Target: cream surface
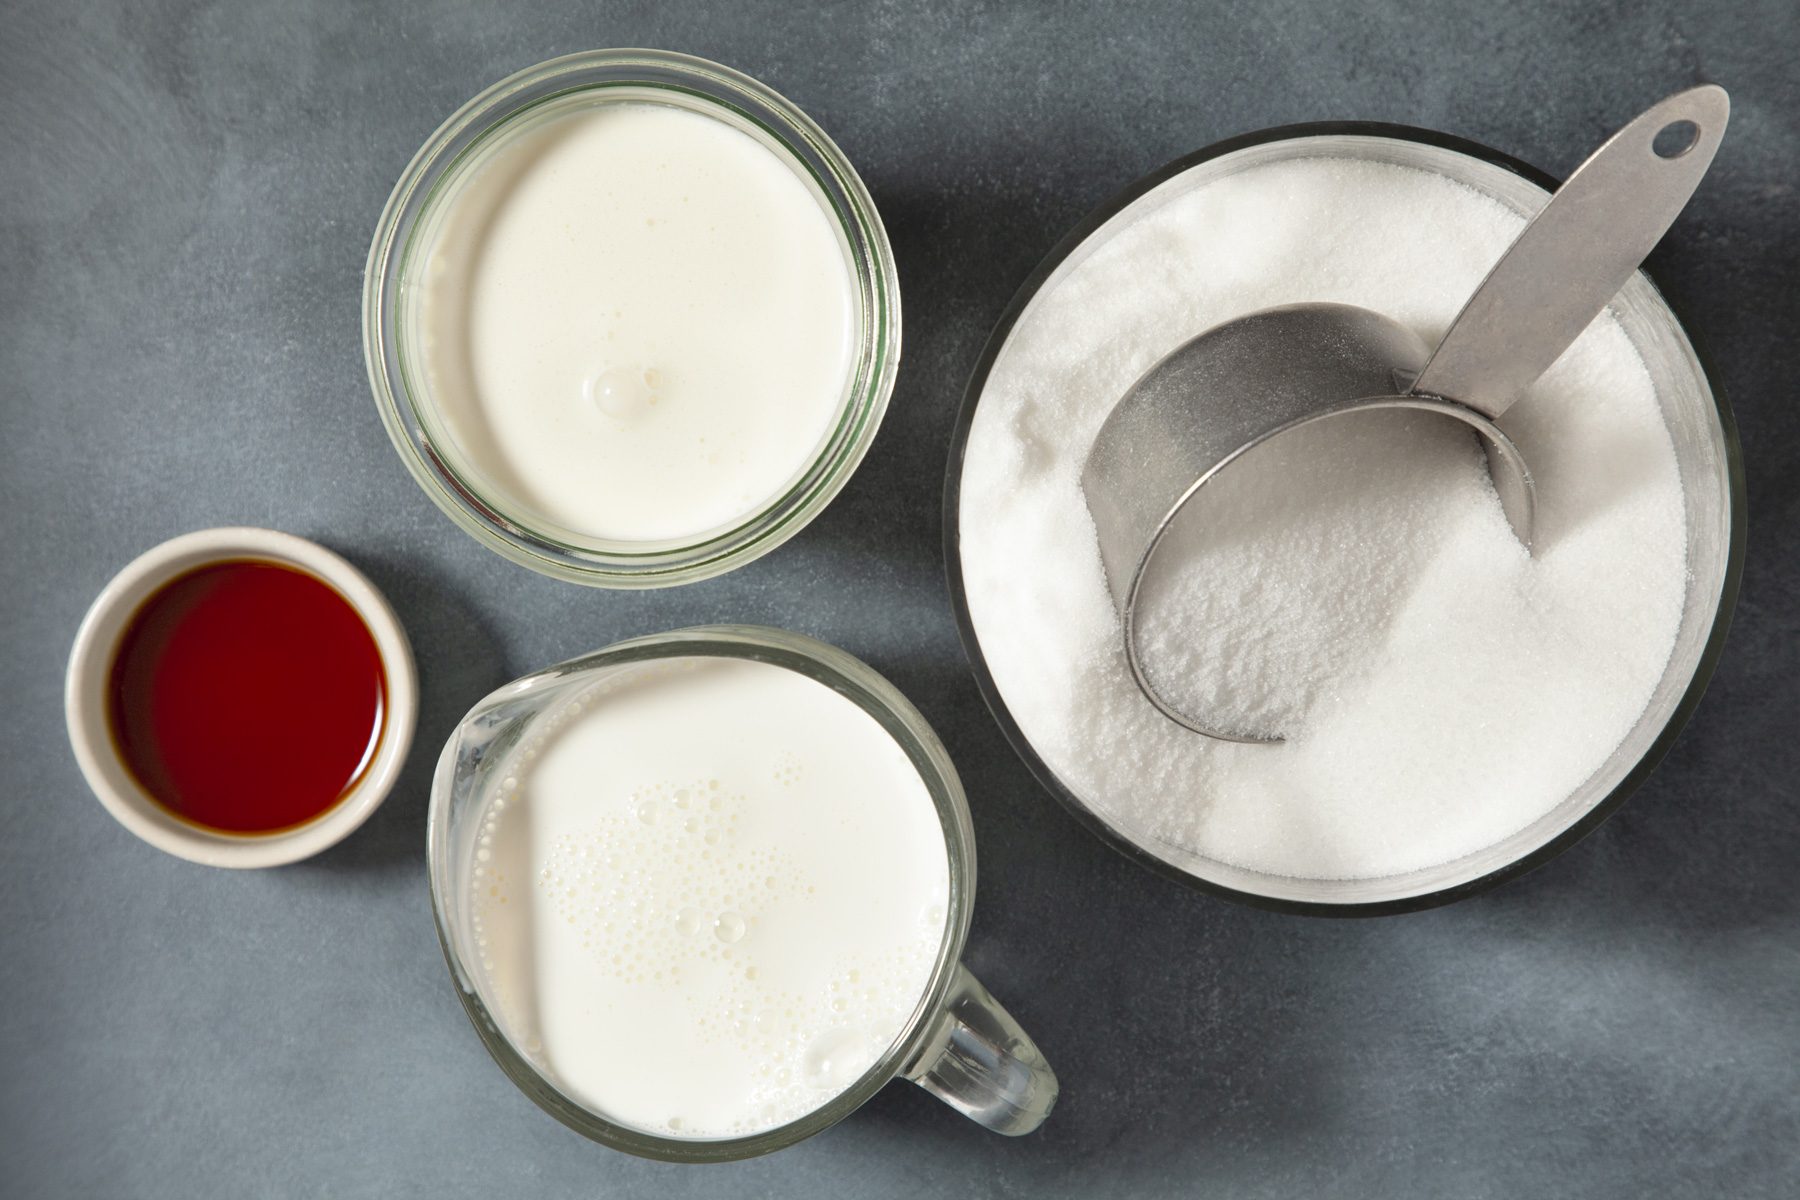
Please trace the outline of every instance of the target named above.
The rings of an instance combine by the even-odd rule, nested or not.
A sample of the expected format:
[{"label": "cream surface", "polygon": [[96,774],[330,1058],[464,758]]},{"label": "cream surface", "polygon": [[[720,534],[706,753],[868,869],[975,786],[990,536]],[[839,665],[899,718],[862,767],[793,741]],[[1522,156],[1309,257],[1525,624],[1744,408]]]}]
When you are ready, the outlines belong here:
[{"label": "cream surface", "polygon": [[779,495],[803,471],[832,429],[850,379],[857,322],[847,250],[823,203],[782,156],[722,120],[663,104],[617,100],[565,112],[512,138],[474,169],[429,232],[417,312],[419,371],[462,456],[520,515],[589,537],[637,542],[687,538],[743,520]]},{"label": "cream surface", "polygon": [[782,667],[736,659],[693,658],[628,669],[601,682],[545,720],[549,728],[521,748],[481,817],[468,902],[489,1001],[515,1045],[575,1099],[616,1121],[670,1137],[743,1135],[785,1124],[831,1100],[871,1067],[905,1027],[928,983],[946,932],[949,881],[945,840],[930,793],[905,753],[867,713],[824,685]]},{"label": "cream surface", "polygon": [[1473,439],[1448,422],[1402,414],[1321,424],[1234,472],[1159,560],[1169,568],[1148,590],[1145,646],[1158,680],[1191,711],[1229,710],[1288,736],[1283,746],[1235,745],[1199,737],[1162,718],[1132,686],[1079,481],[1080,466],[1109,407],[1139,375],[1182,342],[1216,323],[1265,306],[1308,300],[1346,301],[1392,315],[1433,344],[1523,222],[1497,202],[1441,176],[1375,162],[1323,158],[1264,164],[1203,185],[1165,188],[1095,235],[1022,314],[994,365],[970,430],[960,501],[961,560],[980,648],[1012,713],[1043,759],[1076,794],[1141,837],[1256,871],[1306,878],[1377,878],[1448,862],[1490,846],[1546,814],[1600,766],[1644,709],[1671,651],[1683,607],[1685,560],[1683,505],[1673,448],[1640,358],[1612,317],[1602,316],[1503,420],[1539,481],[1538,554],[1529,558],[1509,534]]}]

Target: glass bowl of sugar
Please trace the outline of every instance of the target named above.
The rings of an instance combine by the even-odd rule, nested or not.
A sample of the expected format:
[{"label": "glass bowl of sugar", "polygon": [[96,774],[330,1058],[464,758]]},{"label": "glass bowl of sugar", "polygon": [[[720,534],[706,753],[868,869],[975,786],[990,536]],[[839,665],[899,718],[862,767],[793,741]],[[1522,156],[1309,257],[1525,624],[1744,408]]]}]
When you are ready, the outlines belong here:
[{"label": "glass bowl of sugar", "polygon": [[659,587],[710,577],[767,553],[803,528],[840,490],[868,450],[891,394],[901,340],[898,286],[890,245],[868,190],[830,138],[799,109],[754,79],[705,60],[653,50],[608,50],[562,57],[518,72],[474,98],[434,133],[403,173],[382,213],[364,276],[364,350],[372,387],[388,433],[416,482],[459,526],[496,552],[546,574],[600,587]]},{"label": "glass bowl of sugar", "polygon": [[1222,702],[1279,712],[1288,741],[1276,746],[1215,742],[1164,719],[1132,684],[1078,476],[1101,420],[1132,382],[1178,345],[1222,320],[1281,303],[1328,300],[1376,308],[1434,340],[1556,181],[1496,150],[1435,132],[1388,125],[1340,123],[1276,128],[1226,141],[1168,165],[1090,216],[1038,267],[1001,319],[973,376],[953,439],[946,494],[946,556],[961,635],[988,704],[1034,775],[1084,824],[1133,859],[1198,888],[1262,907],[1325,915],[1378,915],[1444,904],[1521,874],[1561,852],[1603,821],[1660,761],[1697,704],[1722,648],[1744,556],[1744,486],[1735,423],[1676,314],[1642,272],[1502,423],[1536,468],[1544,522],[1533,554],[1512,541],[1472,440],[1402,413],[1377,429],[1332,428],[1267,460],[1228,502],[1229,528],[1198,513],[1180,529],[1143,635],[1175,695],[1197,710]]}]

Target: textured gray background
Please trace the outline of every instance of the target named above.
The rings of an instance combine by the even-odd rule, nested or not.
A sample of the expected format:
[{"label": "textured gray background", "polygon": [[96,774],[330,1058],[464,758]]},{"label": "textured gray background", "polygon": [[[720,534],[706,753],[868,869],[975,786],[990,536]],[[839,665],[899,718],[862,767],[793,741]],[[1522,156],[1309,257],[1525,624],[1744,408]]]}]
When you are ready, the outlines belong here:
[{"label": "textured gray background", "polygon": [[[1797,271],[1800,266],[1800,11],[1791,0],[1333,5],[1280,0],[1157,6],[510,4],[363,6],[317,0],[8,3],[0,6],[0,615],[9,703],[0,740],[0,1192],[30,1196],[670,1195],[1791,1196],[1800,1190],[1800,724]],[[1251,912],[1157,879],[1090,839],[1032,782],[985,711],[959,649],[941,571],[939,490],[949,429],[965,377],[1011,292],[1068,227],[1136,175],[1218,137],[1286,121],[1364,117],[1443,127],[1564,172],[1603,134],[1661,93],[1703,78],[1732,88],[1735,120],[1712,177],[1664,250],[1662,274],[1709,345],[1742,424],[1754,525],[1738,622],[1710,696],[1658,775],[1597,835],[1539,872],[1474,901],[1422,915],[1345,924]],[[431,929],[422,855],[428,762],[463,709],[503,680],[628,635],[714,619],[784,624],[846,646],[897,680],[941,730],[968,781],[982,856],[970,962],[1037,1037],[1064,1080],[1062,1105],[1040,1135],[1007,1142],[901,1084],[811,1143],[754,1163],[687,1169],[637,1161],[585,1142],[530,1106],[487,1059],[452,995]],[[893,405],[871,457],[833,507],[796,542],[733,576],[659,594],[605,594],[538,577],[479,548],[429,505],[386,444],[359,353],[359,283],[368,240],[393,178],[440,118],[493,79],[547,56],[603,45],[665,45],[734,64],[786,92],[828,128],[863,172],[890,226],[906,299],[906,350]],[[60,674],[80,612],[113,571],[159,539],[238,521],[282,527],[339,548],[387,589],[412,631],[424,682],[417,752],[397,791],[362,833],[314,862],[237,874],[187,865],[134,841],[83,790],[61,731]]]}]

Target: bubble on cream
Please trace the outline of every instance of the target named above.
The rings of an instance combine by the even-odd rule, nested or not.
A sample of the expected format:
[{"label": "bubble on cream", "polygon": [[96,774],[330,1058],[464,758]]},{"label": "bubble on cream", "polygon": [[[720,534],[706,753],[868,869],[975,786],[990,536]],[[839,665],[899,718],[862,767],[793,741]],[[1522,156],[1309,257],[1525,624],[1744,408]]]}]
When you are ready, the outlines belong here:
[{"label": "bubble on cream", "polygon": [[660,371],[614,366],[599,371],[583,380],[581,390],[584,399],[606,415],[625,422],[641,415],[657,402],[657,391],[660,381]]},{"label": "bubble on cream", "polygon": [[[752,1133],[790,1122],[828,1102],[868,1070],[904,1029],[929,981],[946,931],[948,867],[943,833],[931,795],[906,754],[867,713],[826,686],[784,668],[745,660],[696,658],[626,669],[543,721],[544,729],[514,751],[525,762],[495,790],[481,824],[467,902],[489,1002],[515,1046],[572,1097],[613,1120],[669,1136],[714,1137]],[[804,764],[803,778],[784,784],[771,778],[780,764]]]},{"label": "bubble on cream", "polygon": [[1321,424],[1285,439],[1229,475],[1175,532],[1146,591],[1146,657],[1175,702],[1197,711],[1232,710],[1288,735],[1283,746],[1233,745],[1195,735],[1162,718],[1132,685],[1078,478],[1083,459],[1111,405],[1139,375],[1188,338],[1226,319],[1283,302],[1338,301],[1389,313],[1433,344],[1524,222],[1501,204],[1442,176],[1374,161],[1317,158],[1260,164],[1205,183],[1178,181],[1141,200],[1069,259],[1020,316],[990,373],[969,434],[960,495],[961,560],[972,622],[993,678],[1019,726],[1056,776],[1087,803],[1144,837],[1252,870],[1302,878],[1376,878],[1445,863],[1490,847],[1550,811],[1604,762],[1644,709],[1670,655],[1682,611],[1686,565],[1682,491],[1651,381],[1630,341],[1612,317],[1602,315],[1503,421],[1538,477],[1538,553],[1527,557],[1507,529],[1475,442],[1449,423],[1402,412]]},{"label": "bubble on cream", "polygon": [[519,515],[595,538],[638,541],[687,538],[741,521],[786,490],[827,440],[849,386],[859,319],[847,246],[822,198],[785,157],[722,119],[660,102],[585,100],[509,135],[459,182],[426,221],[414,353],[427,392],[465,465]]}]

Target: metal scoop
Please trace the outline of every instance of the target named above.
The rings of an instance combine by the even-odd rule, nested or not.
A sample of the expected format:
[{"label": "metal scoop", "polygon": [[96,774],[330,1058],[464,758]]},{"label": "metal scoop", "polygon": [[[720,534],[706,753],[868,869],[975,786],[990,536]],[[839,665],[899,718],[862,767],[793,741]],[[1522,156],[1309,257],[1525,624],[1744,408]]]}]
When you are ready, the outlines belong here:
[{"label": "metal scoop", "polygon": [[1491,476],[1510,526],[1529,551],[1535,522],[1535,487],[1520,451],[1494,421],[1564,352],[1613,298],[1680,213],[1710,165],[1727,123],[1730,102],[1724,89],[1707,84],[1667,97],[1624,127],[1588,158],[1529,223],[1472,295],[1434,352],[1409,330],[1382,314],[1345,304],[1307,303],[1265,309],[1217,326],[1179,347],[1136,382],[1103,423],[1083,470],[1081,484],[1097,531],[1106,577],[1121,618],[1127,660],[1140,691],[1167,717],[1192,731],[1231,742],[1272,743],[1283,739],[1229,732],[1176,708],[1157,691],[1138,656],[1135,611],[1148,566],[1179,512],[1211,481],[1250,449],[1297,426],[1362,410],[1408,408],[1440,413],[1472,428],[1484,444]]}]

